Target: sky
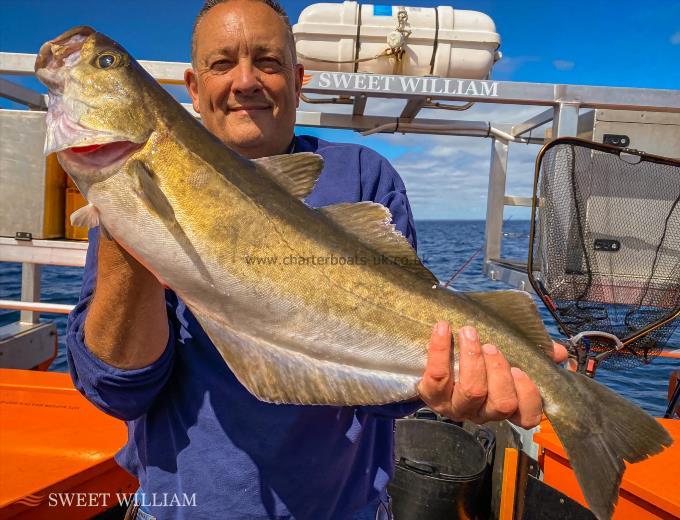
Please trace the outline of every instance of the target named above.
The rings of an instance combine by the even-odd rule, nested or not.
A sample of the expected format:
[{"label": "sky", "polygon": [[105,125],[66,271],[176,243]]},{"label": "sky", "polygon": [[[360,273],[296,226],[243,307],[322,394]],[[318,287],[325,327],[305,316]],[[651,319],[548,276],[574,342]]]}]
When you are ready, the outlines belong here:
[{"label": "sky", "polygon": [[[666,89],[680,90],[680,0],[588,0],[516,0],[456,0],[454,8],[481,11],[492,18],[501,37],[503,58],[493,68],[492,79],[507,81],[537,82]],[[118,41],[136,58],[163,61],[189,61],[191,26],[203,0],[119,0],[115,2],[96,0],[0,0],[0,52],[36,53],[42,43],[75,25],[90,25]],[[485,214],[491,140],[482,138],[389,134],[365,137],[351,131],[298,128],[298,133],[312,134],[331,141],[356,142],[371,147],[389,159],[404,179],[416,219],[483,219]],[[430,118],[442,117],[518,124],[543,108],[477,104],[468,111],[460,113],[425,110],[420,115]],[[529,197],[537,145],[512,144],[510,148],[507,193]],[[371,100],[365,113],[397,115],[404,102],[385,100]],[[283,0],[282,4],[294,24],[302,10],[313,2]],[[5,77],[40,91],[46,90],[33,78]],[[408,6],[431,7],[438,5],[436,1],[412,0]],[[342,111],[342,107],[315,105],[308,110]],[[525,210],[506,210],[506,217],[528,216]],[[172,91],[182,101],[188,100],[179,86]],[[19,108],[14,104],[0,101],[0,108]],[[393,5],[389,2],[375,0],[376,4]]]}]

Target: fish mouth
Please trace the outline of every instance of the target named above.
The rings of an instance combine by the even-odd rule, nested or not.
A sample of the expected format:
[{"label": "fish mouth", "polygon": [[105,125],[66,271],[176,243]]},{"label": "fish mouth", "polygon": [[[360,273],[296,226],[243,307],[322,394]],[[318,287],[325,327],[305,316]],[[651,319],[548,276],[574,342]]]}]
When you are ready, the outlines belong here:
[{"label": "fish mouth", "polygon": [[58,156],[61,161],[67,164],[69,168],[81,171],[93,171],[104,172],[114,170],[124,163],[129,157],[144,146],[144,143],[138,143],[123,140],[103,143],[81,145],[68,147],[59,151]]},{"label": "fish mouth", "polygon": [[90,27],[80,26],[74,28],[51,40],[42,45],[39,51],[34,67],[36,75],[41,82],[48,87],[49,91],[56,94],[63,94],[65,82],[65,70],[69,68],[80,59],[80,52],[83,46],[90,36],[97,32]]},{"label": "fish mouth", "polygon": [[77,26],[65,32],[56,38],[50,40],[42,45],[39,51],[34,67],[35,72],[38,73],[41,69],[56,70],[69,63],[65,60],[72,54],[80,51],[84,43],[91,35],[97,33],[94,29],[88,26]]},{"label": "fish mouth", "polygon": [[143,146],[146,140],[141,142],[129,140],[126,136],[102,130],[90,129],[74,119],[87,112],[88,106],[75,99],[70,99],[50,91],[46,120],[47,130],[44,151],[45,156],[51,153],[65,154],[74,160],[69,161],[81,166],[98,164],[104,167],[107,160],[112,163],[117,162],[119,155],[126,152],[135,151]]},{"label": "fish mouth", "polygon": [[86,113],[88,108],[85,104],[73,99],[66,99],[62,95],[50,91],[46,119],[47,131],[44,148],[44,155],[61,151],[69,148],[103,144],[118,141],[124,141],[125,138],[106,131],[91,129],[80,124],[76,119]]}]

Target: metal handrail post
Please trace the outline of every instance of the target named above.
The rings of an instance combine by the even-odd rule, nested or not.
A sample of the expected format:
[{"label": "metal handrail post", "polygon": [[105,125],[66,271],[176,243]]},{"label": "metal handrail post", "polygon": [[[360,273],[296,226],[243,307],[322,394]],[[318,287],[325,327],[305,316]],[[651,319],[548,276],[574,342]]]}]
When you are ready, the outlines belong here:
[{"label": "metal handrail post", "polygon": [[555,138],[569,136],[575,137],[578,133],[579,111],[579,104],[573,103],[559,103],[554,110],[552,138]]},{"label": "metal handrail post", "polygon": [[[41,265],[33,263],[22,263],[21,300],[27,302],[40,302],[41,277]],[[22,310],[20,314],[20,322],[33,324],[39,322],[40,317],[40,313],[26,310]]]},{"label": "metal handrail post", "polygon": [[504,208],[509,146],[508,140],[492,137],[486,220],[485,235],[485,245],[484,272],[488,274],[488,263],[490,259],[500,259]]}]

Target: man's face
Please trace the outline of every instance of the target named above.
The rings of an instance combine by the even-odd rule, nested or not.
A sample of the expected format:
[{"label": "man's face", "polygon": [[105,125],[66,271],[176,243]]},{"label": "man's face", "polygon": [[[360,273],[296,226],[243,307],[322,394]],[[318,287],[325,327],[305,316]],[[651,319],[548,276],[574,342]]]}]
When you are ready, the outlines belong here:
[{"label": "man's face", "polygon": [[185,80],[196,112],[200,113],[204,125],[227,145],[244,156],[254,158],[285,153],[293,137],[296,107],[298,106],[303,70],[302,65],[294,65],[287,28],[277,13],[263,2],[248,0],[232,0],[214,7],[203,16],[196,30],[194,68],[185,71]]}]

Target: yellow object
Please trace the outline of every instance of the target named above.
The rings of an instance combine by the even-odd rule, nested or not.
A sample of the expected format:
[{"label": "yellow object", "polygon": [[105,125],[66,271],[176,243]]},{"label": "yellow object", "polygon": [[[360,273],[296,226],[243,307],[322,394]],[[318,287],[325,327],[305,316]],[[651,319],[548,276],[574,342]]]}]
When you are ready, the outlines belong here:
[{"label": "yellow object", "polygon": [[43,232],[43,237],[59,237],[64,236],[64,224],[61,217],[64,211],[64,192],[67,175],[58,162],[55,154],[50,154],[46,159],[45,171],[44,196],[44,209]]},{"label": "yellow object", "polygon": [[72,226],[70,220],[71,214],[78,209],[87,205],[87,201],[76,187],[68,187],[66,190],[65,218],[64,222],[65,230],[65,236],[67,239],[80,240],[87,240],[88,236],[88,228],[77,226]]}]

